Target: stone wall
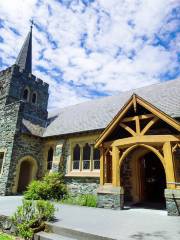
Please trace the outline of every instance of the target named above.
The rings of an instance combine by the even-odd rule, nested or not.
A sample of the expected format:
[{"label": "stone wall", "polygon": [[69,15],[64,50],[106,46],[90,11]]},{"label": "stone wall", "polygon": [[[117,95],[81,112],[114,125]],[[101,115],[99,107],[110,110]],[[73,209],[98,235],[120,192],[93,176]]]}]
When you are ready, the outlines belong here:
[{"label": "stone wall", "polygon": [[37,174],[36,174],[35,178],[39,179],[43,176],[44,172],[43,173],[44,168],[44,164],[43,147],[43,141],[42,139],[37,137],[19,134],[15,136],[15,138],[14,145],[12,155],[12,159],[10,167],[8,181],[7,190],[7,194],[11,194],[12,190],[15,186],[17,177],[17,168],[19,161],[23,158],[29,157],[29,156],[35,160],[37,164],[38,168]]},{"label": "stone wall", "polygon": [[[18,66],[14,64],[11,68],[11,78],[9,79],[10,83],[9,91],[7,97],[7,104],[11,103],[12,102],[21,100],[25,87],[26,89],[27,86],[30,91],[30,101],[28,102],[31,102],[32,93],[35,92],[37,93],[37,101],[36,108],[38,109],[37,116],[41,118],[41,115],[46,114],[47,114],[48,94],[48,84],[44,82],[43,81],[32,74],[29,74],[25,72],[20,71]],[[31,106],[28,107],[33,107],[33,103]]]},{"label": "stone wall", "polygon": [[4,195],[7,193],[7,189],[8,179],[10,168],[11,163],[12,155],[14,140],[16,129],[18,118],[18,114],[20,105],[18,102],[3,106],[1,100],[0,109],[0,117],[1,115],[0,122],[0,150],[5,151],[5,155],[2,167],[2,171],[0,177],[0,195]]},{"label": "stone wall", "polygon": [[66,177],[66,181],[68,188],[69,191],[72,196],[75,196],[79,194],[96,194],[99,186],[99,178],[78,177],[74,178],[70,177]]},{"label": "stone wall", "polygon": [[98,207],[100,208],[117,209],[123,209],[124,207],[124,191],[122,187],[114,187],[111,185],[107,185],[109,184],[101,186],[100,186],[97,191]]},{"label": "stone wall", "polygon": [[132,191],[132,170],[131,165],[132,161],[131,157],[132,159],[132,154],[129,155],[129,156],[125,158],[122,164],[121,169],[121,182],[124,189],[124,200],[128,202],[128,201],[132,201],[133,200]]},{"label": "stone wall", "polygon": [[168,215],[173,216],[180,216],[180,189],[173,190],[171,189],[165,189],[166,206],[168,214]]},{"label": "stone wall", "polygon": [[7,69],[0,72],[0,105],[1,105],[5,104],[6,100],[6,96],[8,95],[10,85],[10,81],[12,72],[12,68],[10,67],[11,68],[7,68]]},{"label": "stone wall", "polygon": [[67,153],[68,147],[67,149],[66,141],[63,139],[61,139],[61,141],[60,139],[56,145],[54,152],[52,168],[52,172],[56,172],[60,171],[64,173],[65,176],[66,172],[66,164],[68,152]]}]

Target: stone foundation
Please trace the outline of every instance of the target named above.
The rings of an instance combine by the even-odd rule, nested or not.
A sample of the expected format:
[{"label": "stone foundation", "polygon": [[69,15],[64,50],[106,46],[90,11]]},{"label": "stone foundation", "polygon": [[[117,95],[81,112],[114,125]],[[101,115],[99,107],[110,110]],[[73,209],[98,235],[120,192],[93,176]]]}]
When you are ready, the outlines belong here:
[{"label": "stone foundation", "polygon": [[124,192],[122,187],[116,187],[108,186],[105,185],[98,188],[100,189],[97,190],[98,206],[100,208],[118,209],[123,209],[124,205]]},{"label": "stone foundation", "polygon": [[95,178],[79,177],[74,178],[66,177],[66,182],[68,187],[69,193],[73,196],[77,196],[79,194],[95,194],[97,193],[97,189],[99,186],[99,178]]},{"label": "stone foundation", "polygon": [[180,189],[173,190],[171,189],[165,189],[166,206],[167,210],[169,216],[180,216]]},{"label": "stone foundation", "polygon": [[131,202],[133,199],[132,193],[133,189],[132,190],[133,186],[132,180],[133,181],[132,177],[133,173],[132,172],[132,167],[133,155],[131,152],[128,157],[125,158],[122,164],[121,169],[121,185],[123,186],[124,192],[124,201],[127,202]]}]

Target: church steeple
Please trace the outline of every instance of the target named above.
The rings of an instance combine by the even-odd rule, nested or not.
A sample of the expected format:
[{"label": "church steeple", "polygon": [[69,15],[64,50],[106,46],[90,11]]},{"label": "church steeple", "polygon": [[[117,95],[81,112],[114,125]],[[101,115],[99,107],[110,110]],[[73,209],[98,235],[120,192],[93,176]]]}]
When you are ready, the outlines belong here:
[{"label": "church steeple", "polygon": [[30,30],[21,49],[19,54],[16,60],[15,64],[19,66],[21,71],[22,70],[23,70],[28,73],[32,73],[32,30],[33,24],[32,22],[30,29]]}]

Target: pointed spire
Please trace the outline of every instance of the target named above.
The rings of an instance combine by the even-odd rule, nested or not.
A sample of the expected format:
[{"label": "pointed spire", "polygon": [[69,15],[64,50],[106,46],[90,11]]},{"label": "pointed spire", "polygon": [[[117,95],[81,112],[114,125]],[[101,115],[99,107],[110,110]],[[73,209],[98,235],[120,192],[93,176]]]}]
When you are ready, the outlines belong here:
[{"label": "pointed spire", "polygon": [[15,63],[16,64],[20,67],[20,70],[23,70],[27,72],[28,73],[32,73],[32,35],[33,21],[31,21],[30,31],[29,32],[22,47],[18,56]]}]

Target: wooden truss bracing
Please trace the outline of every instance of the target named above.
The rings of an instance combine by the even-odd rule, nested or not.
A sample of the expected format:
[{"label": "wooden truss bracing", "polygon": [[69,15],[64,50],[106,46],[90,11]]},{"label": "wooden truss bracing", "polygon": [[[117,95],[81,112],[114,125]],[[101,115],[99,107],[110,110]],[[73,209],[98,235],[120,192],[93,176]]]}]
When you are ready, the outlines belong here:
[{"label": "wooden truss bracing", "polygon": [[[129,117],[122,119],[120,124],[119,125],[124,129],[130,133],[131,135],[135,137],[136,136],[141,135],[141,136],[145,135],[146,132],[157,122],[159,118],[153,114],[147,114],[145,115],[141,115],[137,116]],[[149,121],[143,129],[141,129],[141,120],[145,120],[143,119],[148,119]],[[135,122],[136,130],[134,130],[125,123],[129,123],[130,122]]]}]

